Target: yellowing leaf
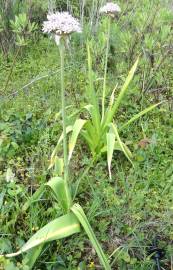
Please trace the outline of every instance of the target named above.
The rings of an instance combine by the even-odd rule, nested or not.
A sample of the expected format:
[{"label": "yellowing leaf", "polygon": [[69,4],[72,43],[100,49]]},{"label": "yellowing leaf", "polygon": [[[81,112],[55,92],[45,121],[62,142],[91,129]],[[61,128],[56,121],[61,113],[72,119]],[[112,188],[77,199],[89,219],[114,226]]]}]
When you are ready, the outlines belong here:
[{"label": "yellowing leaf", "polygon": [[86,120],[81,119],[77,119],[74,124],[72,130],[72,134],[69,141],[69,153],[68,160],[69,162],[72,156],[73,151],[75,147],[78,136],[81,130],[86,122]]},{"label": "yellowing leaf", "polygon": [[[55,162],[55,157],[56,159],[57,152],[61,143],[63,140],[63,133],[62,133],[55,148],[52,153],[49,167],[48,169],[50,169],[54,166]],[[66,134],[70,133],[73,129],[73,128],[72,126],[68,126],[67,128],[66,126]]]},{"label": "yellowing leaf", "polygon": [[55,199],[59,202],[61,206],[65,213],[66,212],[68,211],[68,200],[65,188],[65,183],[63,179],[64,178],[58,177],[53,177],[46,185],[50,187],[53,192]]},{"label": "yellowing leaf", "polygon": [[108,134],[107,132],[107,156],[108,168],[110,180],[112,178],[111,173],[111,166],[113,154],[115,142],[115,135],[111,130]]}]

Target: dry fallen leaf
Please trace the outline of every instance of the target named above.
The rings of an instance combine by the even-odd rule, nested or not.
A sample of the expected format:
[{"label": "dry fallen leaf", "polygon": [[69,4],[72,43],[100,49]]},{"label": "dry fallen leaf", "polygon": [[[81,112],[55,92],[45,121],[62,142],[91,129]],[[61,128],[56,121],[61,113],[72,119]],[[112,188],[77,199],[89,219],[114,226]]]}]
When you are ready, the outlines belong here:
[{"label": "dry fallen leaf", "polygon": [[145,139],[140,140],[138,144],[139,147],[143,149],[145,149],[151,142],[152,141],[148,138],[143,138]]}]

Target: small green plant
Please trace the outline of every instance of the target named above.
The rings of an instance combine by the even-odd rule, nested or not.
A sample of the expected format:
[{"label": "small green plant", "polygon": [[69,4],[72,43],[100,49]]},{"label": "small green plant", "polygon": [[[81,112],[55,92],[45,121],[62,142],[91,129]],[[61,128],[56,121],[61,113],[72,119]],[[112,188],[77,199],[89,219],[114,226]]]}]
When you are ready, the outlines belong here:
[{"label": "small green plant", "polygon": [[13,21],[12,19],[10,22],[12,30],[15,34],[15,38],[16,40],[15,42],[18,47],[14,56],[12,65],[7,78],[3,92],[5,93],[7,89],[14,67],[16,63],[16,61],[22,47],[27,45],[29,40],[28,37],[30,37],[31,33],[32,33],[37,30],[37,26],[35,23],[31,23],[27,17],[28,16],[24,13],[25,14],[20,14],[17,16],[15,16],[15,20]]},{"label": "small green plant", "polygon": [[16,44],[19,46],[26,46],[28,42],[28,38],[32,35],[31,34],[37,30],[37,24],[34,22],[31,23],[29,19],[27,17],[26,13],[23,13],[15,16],[15,20],[11,20],[10,22],[12,30],[15,33],[16,37]]}]

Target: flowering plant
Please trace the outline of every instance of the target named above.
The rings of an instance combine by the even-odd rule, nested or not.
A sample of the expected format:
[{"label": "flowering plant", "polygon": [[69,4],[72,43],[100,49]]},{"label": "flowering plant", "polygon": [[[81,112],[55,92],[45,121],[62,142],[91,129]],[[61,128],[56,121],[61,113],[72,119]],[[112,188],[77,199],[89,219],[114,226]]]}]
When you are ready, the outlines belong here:
[{"label": "flowering plant", "polygon": [[[61,98],[62,108],[61,108],[63,124],[63,134],[62,138],[63,142],[63,160],[62,170],[55,170],[56,176],[51,179],[46,185],[52,192],[56,200],[59,203],[64,214],[49,223],[42,228],[26,242],[26,243],[18,252],[6,255],[9,257],[17,256],[24,252],[29,252],[27,259],[31,270],[44,245],[49,242],[55,240],[61,239],[80,232],[82,225],[89,238],[99,257],[100,261],[103,266],[105,270],[112,270],[108,260],[101,247],[94,233],[82,208],[79,204],[73,204],[69,182],[68,153],[67,147],[66,128],[66,113],[64,83],[64,49],[65,51],[64,41],[67,39],[63,39],[74,32],[81,32],[80,25],[76,19],[72,17],[69,13],[65,12],[62,13],[58,12],[57,13],[48,15],[48,21],[44,22],[43,31],[48,33],[52,33],[59,37],[58,47],[59,47],[61,62]],[[62,161],[60,158],[59,161]]]}]

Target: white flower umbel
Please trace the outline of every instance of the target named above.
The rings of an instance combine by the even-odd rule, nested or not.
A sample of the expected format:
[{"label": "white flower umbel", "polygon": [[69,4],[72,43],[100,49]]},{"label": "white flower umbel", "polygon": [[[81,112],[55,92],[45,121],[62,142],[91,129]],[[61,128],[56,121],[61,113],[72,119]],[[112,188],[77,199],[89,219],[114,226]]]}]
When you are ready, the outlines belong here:
[{"label": "white flower umbel", "polygon": [[104,5],[104,6],[100,8],[100,12],[101,14],[114,15],[117,13],[121,12],[121,9],[118,4],[110,2],[108,2],[108,3]]},{"label": "white flower umbel", "polygon": [[82,31],[79,21],[67,12],[57,12],[55,13],[46,15],[48,20],[43,22],[43,32],[46,33],[53,33],[55,36],[55,41],[58,46],[61,38],[61,37],[70,35],[71,34],[75,32],[79,33],[83,32]]}]

